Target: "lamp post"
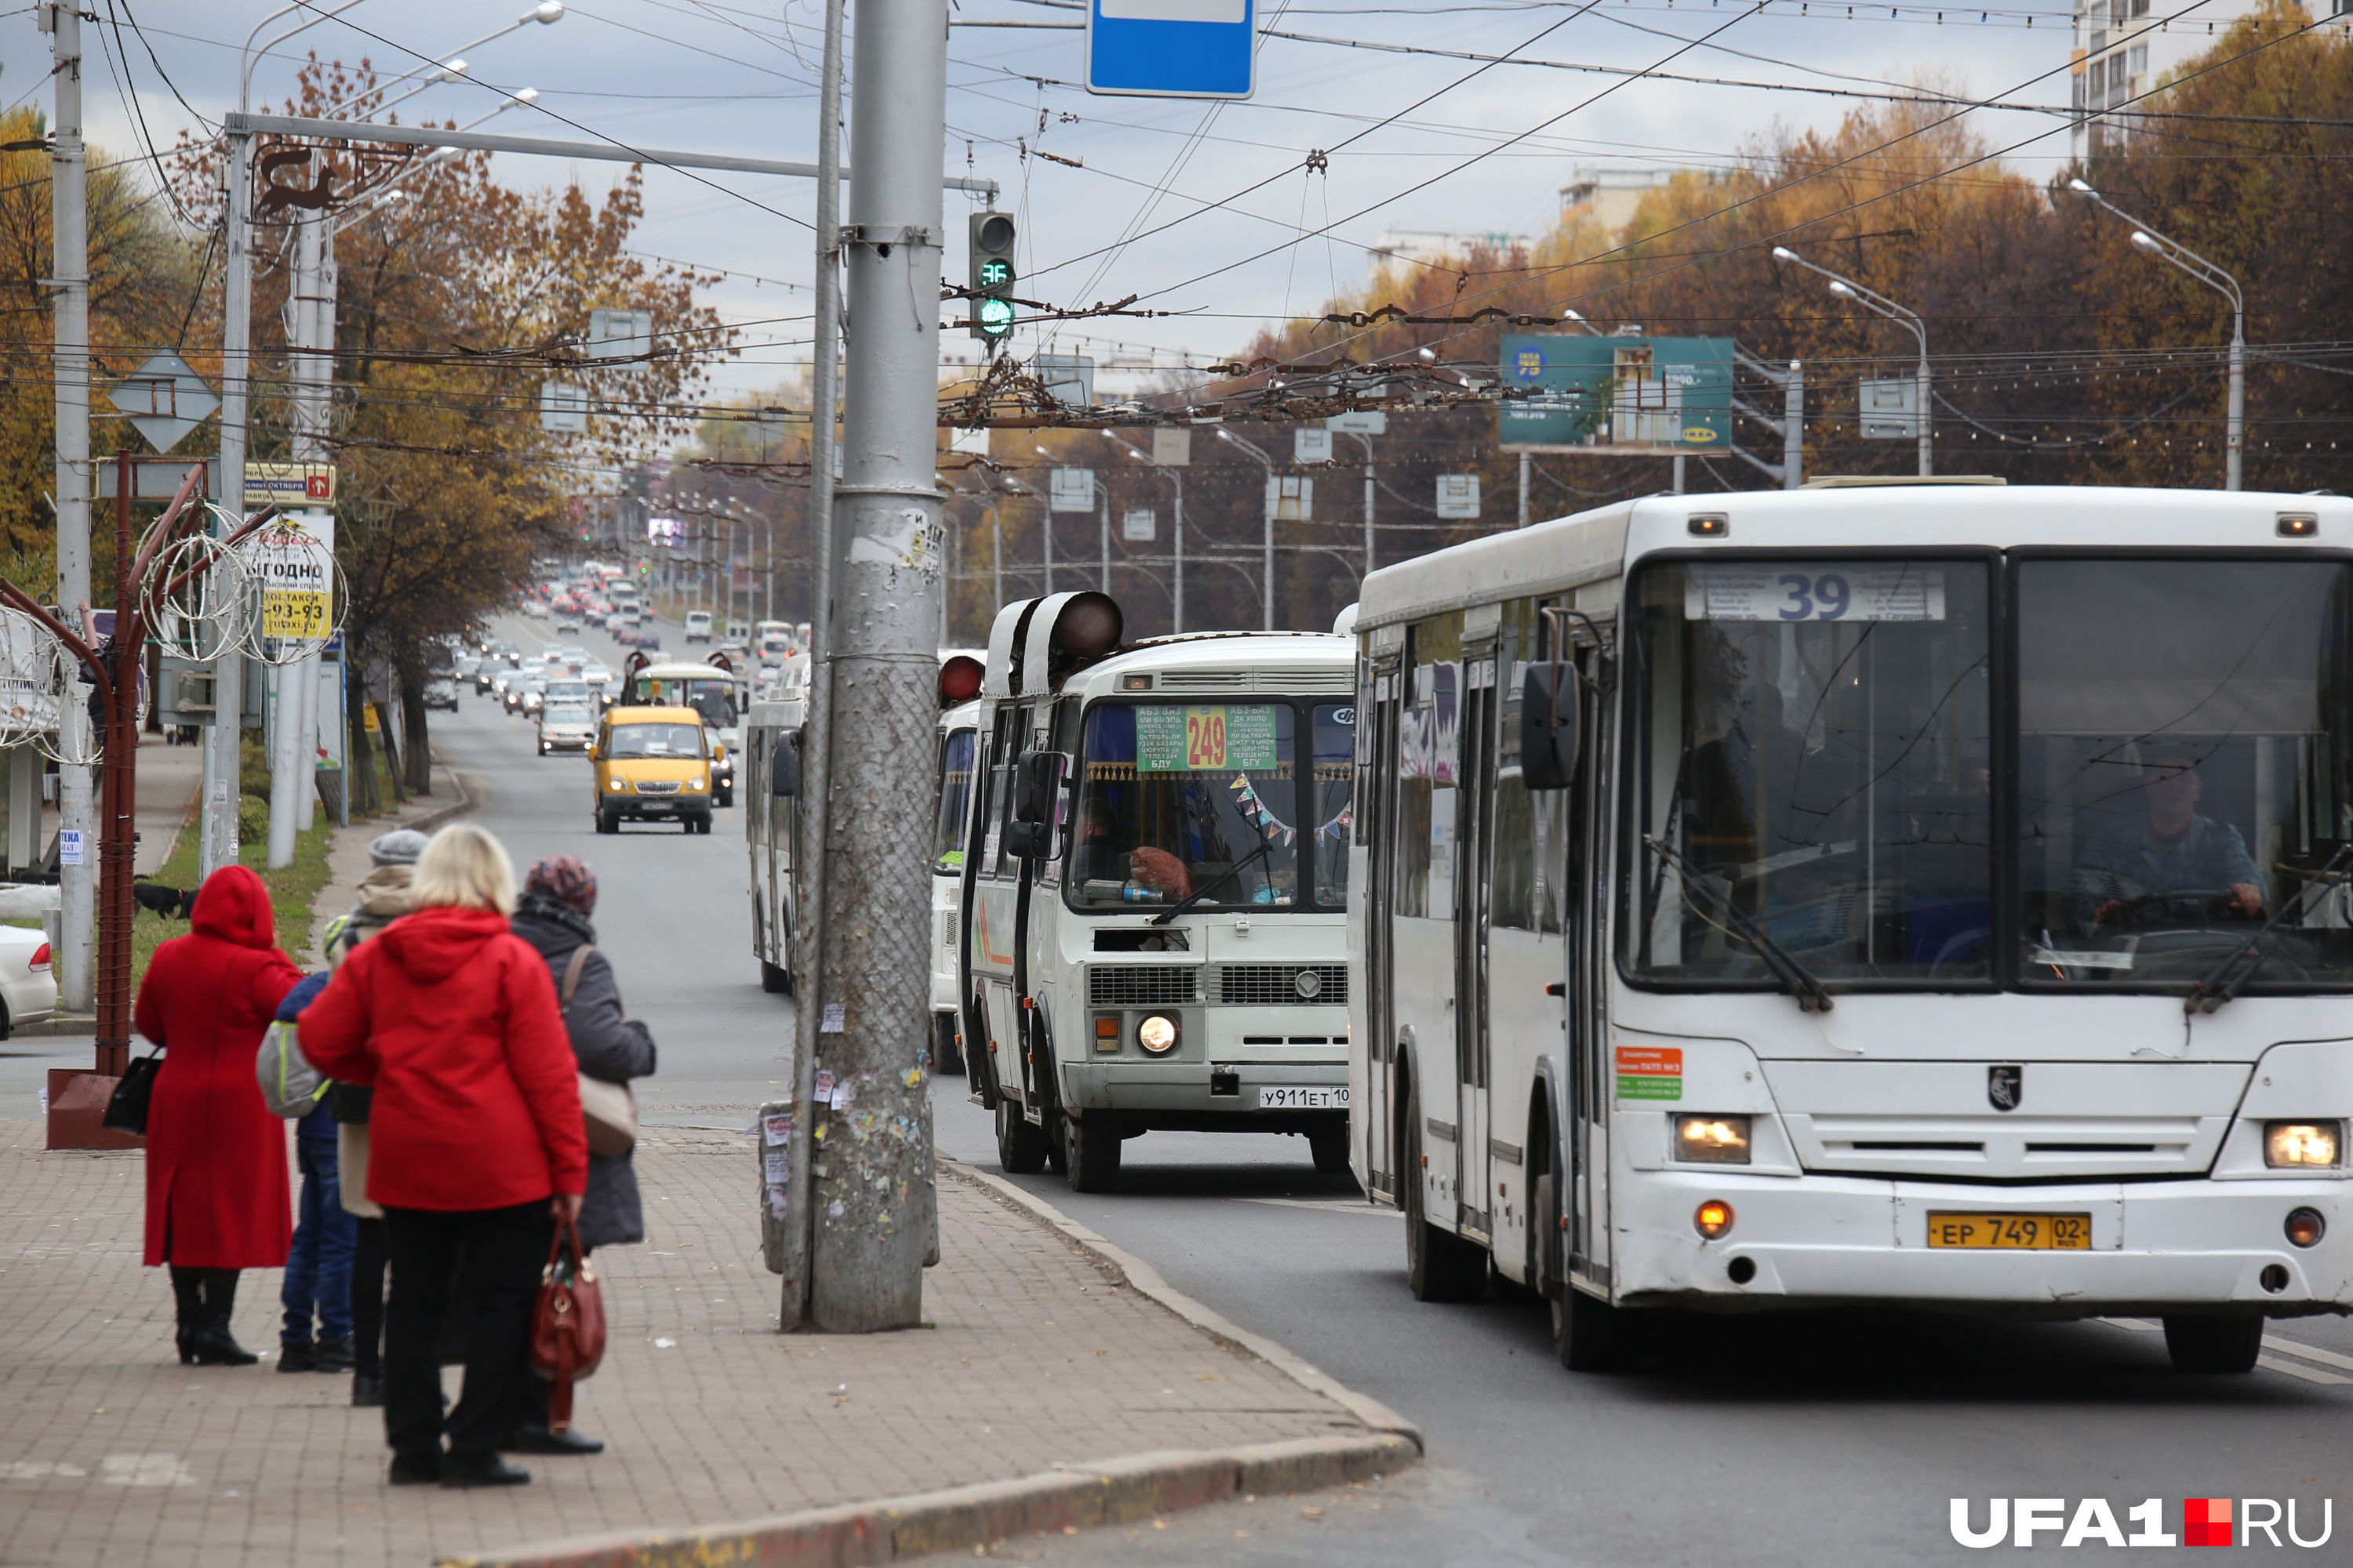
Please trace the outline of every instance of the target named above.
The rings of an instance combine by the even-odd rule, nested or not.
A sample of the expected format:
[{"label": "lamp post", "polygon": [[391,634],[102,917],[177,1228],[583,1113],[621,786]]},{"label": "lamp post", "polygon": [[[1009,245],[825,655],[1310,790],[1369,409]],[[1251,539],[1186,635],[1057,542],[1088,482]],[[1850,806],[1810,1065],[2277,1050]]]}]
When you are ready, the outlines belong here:
[{"label": "lamp post", "polygon": [[[1039,493],[1043,508],[1041,515],[1041,540],[1043,576],[1043,593],[1049,597],[1053,593],[1054,555],[1054,511],[1051,499],[1050,480],[1048,489]],[[1041,445],[1033,444],[1033,452],[1054,461],[1054,454]]]},{"label": "lamp post", "polygon": [[2168,263],[2229,299],[2232,312],[2232,331],[2228,351],[2228,384],[2226,426],[2226,490],[2234,492],[2242,489],[2245,370],[2244,308],[2242,289],[2233,274],[2116,207],[2080,177],[2069,181],[2070,189],[2134,227],[2129,241],[2137,248]]},{"label": "lamp post", "polygon": [[1917,371],[1918,409],[1918,473],[1923,476],[1932,475],[1931,388],[1927,338],[1922,318],[1915,312],[1852,280],[1807,260],[1786,247],[1776,247],[1772,253],[1775,259],[1804,268],[1827,279],[1831,293],[1856,302],[1883,317],[1901,323],[1914,332],[1920,346]]},{"label": "lamp post", "polygon": [[1145,452],[1105,429],[1099,432],[1171,485],[1174,514],[1172,534],[1174,562],[1172,594],[1172,634],[1183,632],[1185,562],[1183,499],[1181,475],[1158,465]]},{"label": "lamp post", "polygon": [[[1376,501],[1376,473],[1374,450],[1369,435],[1347,431],[1365,450],[1366,462],[1363,487],[1363,522],[1364,533],[1363,563],[1359,584],[1374,571],[1376,561],[1375,508]],[[1526,454],[1522,455],[1523,465],[1526,462]],[[1525,494],[1525,480],[1523,476],[1523,491]]]},{"label": "lamp post", "polygon": [[1262,553],[1262,630],[1274,630],[1273,597],[1274,593],[1274,522],[1278,502],[1275,482],[1275,467],[1270,454],[1220,425],[1217,432],[1219,438],[1259,461],[1266,470],[1268,480],[1268,493],[1263,512]]}]

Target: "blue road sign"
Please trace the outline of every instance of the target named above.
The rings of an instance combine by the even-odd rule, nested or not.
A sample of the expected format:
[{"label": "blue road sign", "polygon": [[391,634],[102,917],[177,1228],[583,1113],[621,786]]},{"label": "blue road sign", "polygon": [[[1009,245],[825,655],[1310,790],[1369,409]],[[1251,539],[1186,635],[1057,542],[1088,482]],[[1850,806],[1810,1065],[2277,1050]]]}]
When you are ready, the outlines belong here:
[{"label": "blue road sign", "polygon": [[1086,88],[1095,94],[1237,99],[1250,97],[1254,90],[1255,0],[1090,0]]}]

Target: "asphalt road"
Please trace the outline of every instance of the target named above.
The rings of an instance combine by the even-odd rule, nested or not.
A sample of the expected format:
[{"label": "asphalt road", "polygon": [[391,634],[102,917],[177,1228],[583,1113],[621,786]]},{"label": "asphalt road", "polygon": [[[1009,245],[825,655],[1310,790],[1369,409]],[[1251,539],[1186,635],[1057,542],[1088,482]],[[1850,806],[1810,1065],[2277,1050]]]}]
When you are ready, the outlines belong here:
[{"label": "asphalt road", "polygon": [[[1950,1539],[1948,1499],[1966,1497],[1981,1528],[1989,1498],[2107,1498],[2116,1512],[2156,1496],[2176,1531],[2185,1498],[2296,1499],[2304,1535],[2316,1534],[2323,1498],[2348,1503],[2319,1560],[2346,1560],[2353,1524],[2346,1419],[2353,1401],[2353,1333],[2341,1319],[2301,1319],[2276,1330],[2289,1345],[2248,1377],[2186,1377],[2170,1372],[2154,1325],[2046,1324],[1956,1315],[1865,1313],[1655,1321],[1637,1370],[1611,1376],[1571,1375],[1549,1357],[1543,1308],[1525,1298],[1424,1307],[1405,1291],[1401,1222],[1364,1203],[1346,1179],[1316,1176],[1302,1139],[1158,1134],[1128,1143],[1120,1192],[1082,1197],[1051,1176],[1015,1179],[1162,1270],[1173,1284],[1415,1419],[1429,1438],[1429,1463],[1406,1477],[1328,1499],[1277,1499],[1171,1518],[1165,1526],[1008,1544],[1002,1554],[1041,1562],[1195,1564],[1857,1564],[1982,1560]],[[741,812],[723,810],[711,837],[640,826],[601,840],[591,832],[585,762],[533,755],[528,726],[469,694],[457,716],[436,715],[435,739],[447,758],[489,786],[482,818],[523,864],[546,853],[582,854],[600,875],[599,942],[615,959],[630,1010],[649,1020],[661,1046],[660,1074],[639,1088],[648,1119],[740,1127],[779,1083],[790,1003],[761,993],[751,953]],[[936,1080],[938,1137],[944,1152],[996,1169],[989,1120],[950,1077]],[[589,646],[617,667],[617,649],[592,632]]]}]

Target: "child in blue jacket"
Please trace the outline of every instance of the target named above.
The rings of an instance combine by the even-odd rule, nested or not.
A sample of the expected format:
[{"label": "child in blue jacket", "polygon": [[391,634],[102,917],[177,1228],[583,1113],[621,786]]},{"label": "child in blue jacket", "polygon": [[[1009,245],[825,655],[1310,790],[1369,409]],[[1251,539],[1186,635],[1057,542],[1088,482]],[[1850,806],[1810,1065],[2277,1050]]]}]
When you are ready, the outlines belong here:
[{"label": "child in blue jacket", "polygon": [[[322,1093],[312,1109],[296,1122],[298,1164],[302,1181],[298,1216],[284,1273],[280,1372],[342,1372],[353,1365],[351,1285],[357,1223],[341,1203],[337,1129],[331,1091]],[[332,970],[308,976],[281,1001],[275,1021],[290,1025],[327,985]]]}]

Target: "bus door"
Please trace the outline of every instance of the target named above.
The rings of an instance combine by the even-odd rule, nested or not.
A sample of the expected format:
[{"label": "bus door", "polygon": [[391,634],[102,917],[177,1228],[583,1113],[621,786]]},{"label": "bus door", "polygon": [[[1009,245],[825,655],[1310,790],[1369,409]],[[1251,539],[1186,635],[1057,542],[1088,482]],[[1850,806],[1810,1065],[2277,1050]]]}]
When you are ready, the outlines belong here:
[{"label": "bus door", "polygon": [[[1609,1227],[1609,1108],[1615,1098],[1609,1060],[1604,1000],[1608,994],[1608,868],[1611,863],[1608,782],[1614,768],[1613,701],[1597,694],[1583,704],[1578,771],[1567,793],[1567,895],[1564,907],[1564,948],[1567,967],[1567,1031],[1570,1097],[1569,1270],[1607,1289],[1610,1282],[1612,1256]],[[1588,677],[1606,678],[1597,649],[1577,650],[1577,665]]]},{"label": "bus door", "polygon": [[1393,891],[1401,676],[1393,662],[1380,670],[1371,684],[1370,723],[1359,714],[1356,833],[1367,848],[1364,891],[1364,974],[1366,1039],[1363,1102],[1352,1112],[1356,1124],[1364,1128],[1366,1181],[1373,1192],[1402,1204],[1403,1195],[1397,1185],[1398,1151],[1394,1142],[1394,1110],[1389,1102],[1394,1082],[1395,1039]]},{"label": "bus door", "polygon": [[[1414,625],[1408,639],[1408,685],[1400,715],[1391,922],[1395,937],[1389,948],[1393,1027],[1388,1044],[1401,1054],[1420,1123],[1400,1151],[1404,1181],[1419,1181],[1421,1212],[1430,1222],[1451,1227],[1461,1204],[1458,991],[1453,930],[1458,912],[1457,885],[1462,874],[1460,832],[1462,820],[1460,616]],[[1409,1161],[1417,1143],[1422,1160]]]},{"label": "bus door", "polygon": [[1015,987],[1018,947],[1017,937],[1023,885],[1020,863],[1004,851],[1003,842],[1016,758],[1026,737],[1026,711],[1008,705],[997,708],[987,740],[986,791],[974,822],[978,861],[972,876],[972,910],[967,948],[972,980],[980,1003],[982,1039],[968,1043],[968,1062],[975,1047],[986,1057],[996,1091],[1018,1097],[1020,1044],[1023,1037]]},{"label": "bus door", "polygon": [[1464,688],[1460,746],[1458,871],[1455,882],[1454,938],[1455,1047],[1458,1080],[1459,1171],[1458,1227],[1484,1240],[1490,1234],[1489,1210],[1489,931],[1493,804],[1497,764],[1495,653],[1492,644],[1482,649],[1466,649],[1462,664]]},{"label": "bus door", "polygon": [[[1055,858],[1027,863],[1020,869],[1019,895],[1016,910],[1016,950],[1018,955],[1014,985],[1025,1023],[1021,1097],[1029,1121],[1040,1125],[1058,1100],[1059,1086],[1054,1068],[1057,1035],[1054,1017],[1060,917],[1065,912],[1060,897],[1061,847],[1072,779],[1066,772],[1063,788],[1056,793],[1050,821]],[[1043,700],[1023,710],[1017,726],[1020,750],[1074,752],[1077,739],[1077,700],[1065,698],[1050,705]],[[1075,1012],[1064,1024],[1075,1030],[1079,1019]]]}]

